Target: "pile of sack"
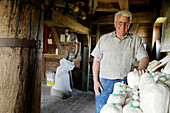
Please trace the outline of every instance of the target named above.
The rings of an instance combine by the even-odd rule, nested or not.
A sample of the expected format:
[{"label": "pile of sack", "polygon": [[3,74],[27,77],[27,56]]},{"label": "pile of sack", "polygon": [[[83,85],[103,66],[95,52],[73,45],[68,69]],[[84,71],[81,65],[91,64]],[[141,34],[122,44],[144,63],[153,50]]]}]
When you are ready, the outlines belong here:
[{"label": "pile of sack", "polygon": [[128,73],[127,79],[128,83],[128,85],[119,82],[115,84],[113,93],[111,94],[110,95],[106,103],[101,110],[100,113],[168,113],[169,107],[169,103],[170,95],[169,91],[170,87],[170,78],[169,80],[170,75],[168,74],[163,73],[159,72],[151,73],[145,73],[141,76],[139,76],[138,77],[137,72],[133,71],[133,72]]}]

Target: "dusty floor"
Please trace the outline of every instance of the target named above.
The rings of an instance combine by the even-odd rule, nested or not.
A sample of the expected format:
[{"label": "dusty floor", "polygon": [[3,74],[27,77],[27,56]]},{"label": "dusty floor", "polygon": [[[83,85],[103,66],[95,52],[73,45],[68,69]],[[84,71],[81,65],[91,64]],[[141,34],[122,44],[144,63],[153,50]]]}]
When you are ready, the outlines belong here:
[{"label": "dusty floor", "polygon": [[89,91],[90,92],[86,92],[75,89],[73,89],[72,96],[69,98],[64,100],[50,95],[50,88],[52,87],[47,86],[44,84],[42,84],[41,87],[41,113],[94,113],[95,110],[94,93]]}]

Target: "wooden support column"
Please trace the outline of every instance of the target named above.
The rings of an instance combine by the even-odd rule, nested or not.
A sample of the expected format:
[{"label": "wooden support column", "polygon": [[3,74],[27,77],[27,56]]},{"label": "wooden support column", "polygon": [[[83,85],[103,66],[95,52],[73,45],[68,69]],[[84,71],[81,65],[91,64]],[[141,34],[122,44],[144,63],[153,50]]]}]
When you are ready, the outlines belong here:
[{"label": "wooden support column", "polygon": [[84,91],[88,91],[89,85],[89,61],[88,63],[89,55],[89,48],[88,47],[84,47],[83,57],[83,61],[82,74],[82,90]]},{"label": "wooden support column", "polygon": [[[0,48],[0,113],[40,113],[40,109],[41,87],[41,61],[42,55],[41,57],[42,50],[41,45],[40,49],[25,47],[19,47],[21,46],[13,47],[5,46]],[[43,25],[41,20],[43,15],[40,9],[39,9],[33,5],[27,4],[27,1],[17,0],[4,0],[0,2],[0,38],[12,38],[20,40],[24,39],[25,40],[39,40],[43,42],[42,34],[43,34]]]},{"label": "wooden support column", "polygon": [[88,34],[87,36],[88,40],[88,47],[84,47],[83,57],[83,61],[82,74],[82,90],[84,91],[88,91],[89,87],[89,82],[90,70],[90,66],[89,62],[91,47],[91,38]]}]

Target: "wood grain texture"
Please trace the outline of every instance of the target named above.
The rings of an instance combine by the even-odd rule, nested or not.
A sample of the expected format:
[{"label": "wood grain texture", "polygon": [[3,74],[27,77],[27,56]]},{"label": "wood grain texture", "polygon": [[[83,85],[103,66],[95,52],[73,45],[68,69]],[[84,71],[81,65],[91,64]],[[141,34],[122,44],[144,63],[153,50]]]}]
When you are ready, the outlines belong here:
[{"label": "wood grain texture", "polygon": [[129,10],[129,0],[118,0],[119,6],[120,6],[120,10]]},{"label": "wood grain texture", "polygon": [[[42,59],[35,60],[35,49],[24,48],[16,47],[0,47],[0,102],[0,113],[22,113],[26,112],[33,113],[39,113],[40,111],[40,80],[38,76],[40,75],[36,74],[37,69],[41,71],[41,63],[36,63]],[[0,2],[0,34],[1,34],[0,38],[11,38],[26,39],[35,40],[37,39],[39,20],[40,11],[35,8],[34,7],[27,4],[23,3],[23,1],[19,1],[15,0],[11,1],[7,0],[4,0]],[[35,64],[39,64],[39,66],[34,66]],[[39,58],[38,54],[37,54],[37,58]],[[37,51],[37,53],[39,52],[41,51]]]},{"label": "wood grain texture", "polygon": [[80,33],[81,34],[89,34],[89,29],[81,24],[77,22],[71,18],[67,16],[62,14],[59,12],[53,11],[52,19],[48,21],[44,21],[44,23],[48,24],[48,26],[54,26],[63,27],[67,27],[75,31],[76,32]]}]

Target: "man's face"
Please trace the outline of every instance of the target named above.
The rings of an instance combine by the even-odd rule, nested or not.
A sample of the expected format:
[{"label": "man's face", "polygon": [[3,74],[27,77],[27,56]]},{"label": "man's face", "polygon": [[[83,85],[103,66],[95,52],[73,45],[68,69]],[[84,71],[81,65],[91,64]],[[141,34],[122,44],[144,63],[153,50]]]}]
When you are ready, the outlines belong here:
[{"label": "man's face", "polygon": [[116,30],[116,34],[119,38],[123,38],[128,30],[129,22],[129,18],[127,17],[121,16],[123,15],[118,15],[117,19],[118,20],[114,22],[114,23]]}]

